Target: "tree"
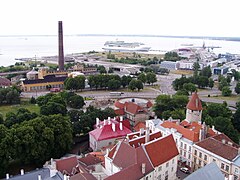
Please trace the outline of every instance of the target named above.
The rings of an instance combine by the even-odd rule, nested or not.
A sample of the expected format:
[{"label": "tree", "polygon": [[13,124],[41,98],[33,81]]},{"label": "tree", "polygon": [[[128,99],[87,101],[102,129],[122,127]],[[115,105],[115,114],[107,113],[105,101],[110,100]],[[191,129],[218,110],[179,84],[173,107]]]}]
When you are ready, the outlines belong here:
[{"label": "tree", "polygon": [[231,96],[232,92],[230,88],[228,87],[230,86],[224,86],[222,89],[222,96]]},{"label": "tree", "polygon": [[108,89],[111,90],[116,90],[120,88],[121,86],[121,82],[119,80],[111,79],[110,81],[109,79],[108,85]]},{"label": "tree", "polygon": [[82,92],[82,89],[85,89],[85,80],[86,80],[85,76],[81,76],[83,75],[75,77],[77,85],[76,86],[76,90],[79,90],[79,88]]},{"label": "tree", "polygon": [[210,78],[212,75],[212,71],[210,67],[211,66],[206,66],[208,67],[204,67],[200,72],[200,76],[204,76],[208,78]]},{"label": "tree", "polygon": [[145,84],[146,82],[146,77],[145,73],[142,73],[138,75],[137,79],[141,81],[143,81],[141,82]]},{"label": "tree", "polygon": [[238,107],[234,115],[233,116],[232,125],[233,123],[234,128],[238,130],[239,133],[240,131],[240,107]]},{"label": "tree", "polygon": [[214,82],[212,78],[209,78],[209,87],[212,89],[214,86]]},{"label": "tree", "polygon": [[36,99],[32,96],[29,102],[32,104],[36,104]]},{"label": "tree", "polygon": [[167,52],[166,54],[165,52],[164,59],[166,61],[177,61],[181,59],[179,55],[177,54],[179,53],[173,52]]},{"label": "tree", "polygon": [[136,87],[138,90],[139,92],[142,88],[143,90],[143,84],[141,80],[137,80],[136,83]]},{"label": "tree", "polygon": [[67,111],[66,106],[63,105],[58,103],[52,102],[51,102],[47,103],[47,104],[40,107],[40,114],[45,115],[50,115],[57,114],[66,115]]},{"label": "tree", "polygon": [[124,75],[123,75],[121,79],[121,84],[123,87],[124,88],[129,84],[128,79],[128,77]]},{"label": "tree", "polygon": [[236,93],[239,94],[240,94],[240,83],[239,81],[236,85],[235,90]]},{"label": "tree", "polygon": [[219,79],[219,86],[218,88],[221,92],[222,90],[222,88],[229,85],[226,78],[222,76],[220,76]]},{"label": "tree", "polygon": [[148,72],[146,75],[146,82],[149,84],[153,83],[152,84],[156,82],[157,82],[156,74],[151,72]]},{"label": "tree", "polygon": [[194,92],[197,90],[196,86],[192,83],[187,83],[183,84],[183,89],[187,90],[186,91],[191,93],[191,95],[193,91]]},{"label": "tree", "polygon": [[170,71],[168,69],[164,68],[159,68],[158,71],[158,73],[162,75],[167,74],[169,74]]},{"label": "tree", "polygon": [[113,69],[111,68],[110,67],[108,71],[109,75],[110,73],[114,73]]},{"label": "tree", "polygon": [[98,66],[97,70],[101,73],[99,74],[103,74],[107,73],[106,68],[104,66],[100,65],[101,66]]},{"label": "tree", "polygon": [[3,115],[4,114],[0,113],[0,124],[3,124],[4,123],[3,119],[4,121],[3,116]]},{"label": "tree", "polygon": [[198,62],[194,62],[193,66],[194,76],[194,77],[198,76],[198,72],[200,68],[200,66]]},{"label": "tree", "polygon": [[196,84],[197,84],[199,88],[204,88],[208,86],[209,85],[209,81],[207,77],[203,76],[197,76],[196,80]]},{"label": "tree", "polygon": [[64,81],[64,85],[65,89],[70,90],[77,90],[77,80],[74,78],[68,78]]},{"label": "tree", "polygon": [[69,98],[67,103],[71,109],[72,108],[78,109],[82,108],[85,103],[84,104],[84,100],[83,97],[78,95],[73,95],[75,96],[72,96]]},{"label": "tree", "polygon": [[134,91],[137,87],[136,88],[137,80],[136,79],[132,79],[129,84],[128,87],[130,90]]}]

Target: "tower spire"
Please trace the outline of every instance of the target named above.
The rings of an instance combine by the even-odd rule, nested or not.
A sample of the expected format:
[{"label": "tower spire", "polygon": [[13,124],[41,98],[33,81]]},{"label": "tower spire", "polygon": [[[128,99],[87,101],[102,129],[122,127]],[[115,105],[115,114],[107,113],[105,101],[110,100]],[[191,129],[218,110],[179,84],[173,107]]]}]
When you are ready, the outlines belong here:
[{"label": "tower spire", "polygon": [[58,59],[59,71],[63,71],[64,69],[64,58],[63,43],[63,34],[62,21],[58,21],[58,51],[59,55]]}]

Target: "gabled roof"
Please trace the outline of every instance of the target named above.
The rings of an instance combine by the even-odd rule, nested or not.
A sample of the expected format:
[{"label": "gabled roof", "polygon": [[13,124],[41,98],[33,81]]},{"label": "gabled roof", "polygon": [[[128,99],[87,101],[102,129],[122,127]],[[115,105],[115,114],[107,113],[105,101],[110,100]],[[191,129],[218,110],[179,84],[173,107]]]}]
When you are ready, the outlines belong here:
[{"label": "gabled roof", "polygon": [[78,159],[80,163],[81,163],[86,166],[92,166],[90,165],[100,164],[102,161],[97,157],[91,154],[86,155],[88,156]]},{"label": "gabled roof", "polygon": [[[229,144],[228,141],[229,138],[225,135],[221,134],[219,134],[205,139],[204,140],[197,143],[196,142],[196,146],[198,146],[217,155],[226,159],[230,161],[232,161],[238,154],[238,148],[239,146],[234,143],[235,144]],[[230,141],[231,143],[233,142],[231,141]]]},{"label": "gabled roof", "polygon": [[115,126],[115,131],[112,130],[112,124],[108,124],[101,127],[102,128],[97,128],[90,132],[89,131],[89,135],[92,135],[95,139],[99,141],[102,140],[108,139],[117,138],[125,137],[127,134],[132,132],[131,130],[127,128],[123,125],[123,129],[121,131],[120,128],[120,123],[116,123]]},{"label": "gabled roof", "polygon": [[136,131],[140,131],[141,128],[146,129],[146,122],[139,121],[134,127],[135,132]]},{"label": "gabled roof", "polygon": [[176,144],[173,138],[172,134],[161,138],[159,138],[144,145],[144,146],[149,157],[154,167],[156,167],[170,160],[179,154]]},{"label": "gabled roof", "polygon": [[70,177],[70,180],[96,180],[96,178],[90,173],[83,172],[85,173],[79,173],[75,175]]},{"label": "gabled roof", "polygon": [[[154,169],[145,152],[142,146],[135,148],[131,147],[127,142],[122,141],[116,145],[114,149],[113,149],[108,153],[114,154],[111,159],[113,159],[113,163],[117,166],[122,168],[122,170],[107,178],[105,178],[109,180],[132,179],[140,179],[140,178],[154,170]],[[142,163],[145,163],[145,173],[143,174],[141,168],[142,170]],[[110,157],[110,155],[107,156]],[[111,152],[114,151],[113,153]]]},{"label": "gabled roof", "polygon": [[78,161],[76,156],[72,156],[74,157],[70,157],[62,159],[56,160],[56,169],[62,173],[64,174],[73,175],[77,173],[78,173]]},{"label": "gabled roof", "polygon": [[[144,134],[143,136],[136,138],[133,139],[129,141],[129,144],[134,147],[136,148],[137,147],[142,146],[140,145],[145,144],[145,139],[146,135]],[[158,138],[162,137],[162,136],[161,132],[153,132],[155,133],[151,133],[149,136],[149,141],[151,141]]]},{"label": "gabled roof", "polygon": [[176,129],[179,133],[181,133],[183,137],[192,141],[195,142],[199,141],[199,132],[192,131],[191,129],[184,128],[184,127],[173,122],[168,121],[164,121],[161,125],[162,127],[171,129],[172,128]]},{"label": "gabled roof", "polygon": [[125,111],[135,115],[136,114],[143,112],[145,112],[145,110],[140,106],[135,103],[131,102],[128,102],[126,105],[126,110]]},{"label": "gabled roof", "polygon": [[225,178],[223,174],[219,168],[216,164],[217,163],[211,162],[213,163],[208,164],[205,166],[199,169],[188,176],[183,180],[217,180],[215,179],[220,180],[224,180]]},{"label": "gabled roof", "polygon": [[197,93],[198,92],[194,92],[192,95],[191,99],[190,100],[187,105],[187,109],[194,110],[194,111],[198,111],[202,110],[202,105],[201,101],[198,96]]}]

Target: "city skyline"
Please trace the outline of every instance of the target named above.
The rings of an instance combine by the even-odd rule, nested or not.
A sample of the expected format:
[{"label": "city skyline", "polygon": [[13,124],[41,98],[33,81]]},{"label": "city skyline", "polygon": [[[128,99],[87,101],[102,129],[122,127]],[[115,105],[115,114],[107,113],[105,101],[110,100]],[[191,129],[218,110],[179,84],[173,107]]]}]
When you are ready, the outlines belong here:
[{"label": "city skyline", "polygon": [[2,10],[0,11],[1,23],[0,35],[57,35],[56,28],[58,21],[63,21],[64,31],[64,35],[85,34],[106,34],[139,35],[137,34],[152,35],[181,36],[204,36],[227,37],[240,37],[240,26],[234,21],[238,15],[238,6],[240,3],[235,0],[225,1],[221,2],[213,0],[208,2],[207,0],[199,1],[184,0],[182,1],[173,0],[165,1],[150,0],[146,1],[127,0],[117,1],[104,0],[100,1],[94,0],[80,2],[76,0],[68,1],[58,1],[54,0],[50,1],[45,0],[39,1],[21,0],[23,1],[12,0],[2,2]]}]

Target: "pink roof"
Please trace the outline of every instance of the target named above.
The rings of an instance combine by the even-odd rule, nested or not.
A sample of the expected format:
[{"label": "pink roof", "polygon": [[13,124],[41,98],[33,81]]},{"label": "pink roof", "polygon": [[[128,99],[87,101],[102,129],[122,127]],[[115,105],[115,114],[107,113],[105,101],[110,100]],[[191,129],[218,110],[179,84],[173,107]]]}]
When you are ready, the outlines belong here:
[{"label": "pink roof", "polygon": [[124,126],[123,125],[123,130],[120,130],[120,123],[116,123],[115,126],[115,131],[112,130],[112,124],[108,124],[103,126],[104,127],[98,128],[90,132],[89,131],[89,135],[92,135],[95,139],[99,141],[102,140],[116,138],[125,137],[127,134],[133,132],[127,128]]},{"label": "pink roof", "polygon": [[71,157],[70,157],[62,159],[56,160],[56,169],[62,173],[64,174],[73,175],[77,173],[78,171],[78,167],[77,169],[78,164],[77,157],[75,156]]},{"label": "pink roof", "polygon": [[173,138],[172,134],[161,138],[160,138],[150,142],[149,143],[144,145],[147,153],[154,167],[156,167],[170,160],[179,154],[176,144]]}]

